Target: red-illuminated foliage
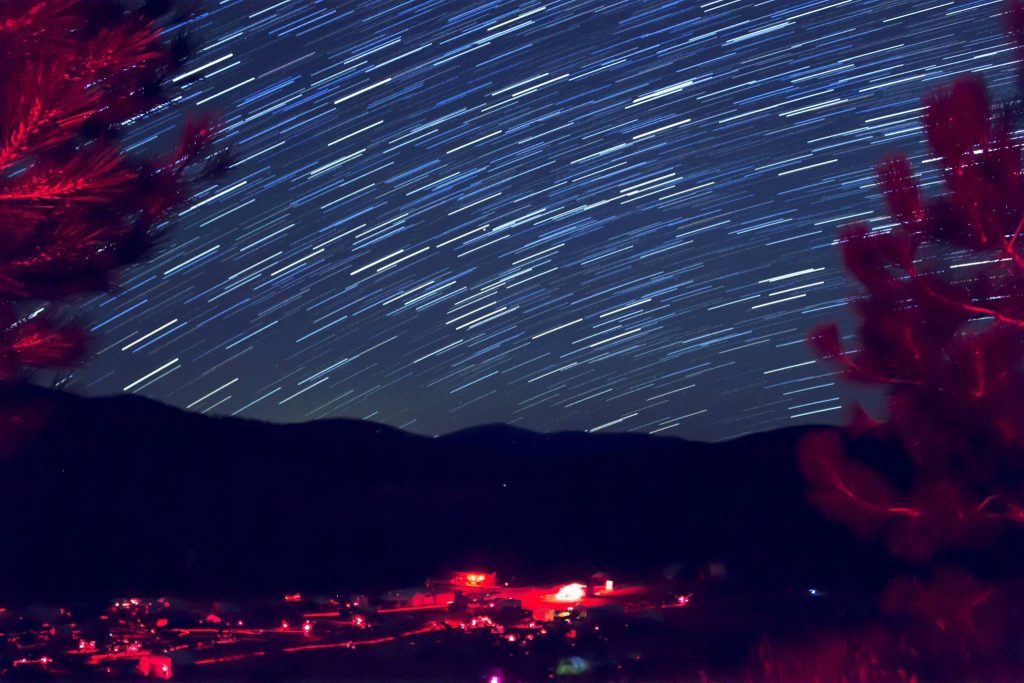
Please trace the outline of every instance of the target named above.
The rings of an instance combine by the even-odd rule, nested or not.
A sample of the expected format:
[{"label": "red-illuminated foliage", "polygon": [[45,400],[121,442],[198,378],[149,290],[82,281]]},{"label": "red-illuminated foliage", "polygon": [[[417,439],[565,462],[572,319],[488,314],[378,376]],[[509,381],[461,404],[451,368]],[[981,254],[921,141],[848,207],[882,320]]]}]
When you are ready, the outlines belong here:
[{"label": "red-illuminated foliage", "polygon": [[113,0],[4,0],[0,8],[0,190],[0,381],[17,377],[27,368],[66,366],[81,358],[85,338],[77,328],[57,324],[44,309],[27,316],[29,303],[64,300],[75,295],[105,290],[114,285],[120,268],[143,259],[155,243],[162,222],[190,196],[190,185],[222,167],[215,154],[201,169],[197,163],[209,158],[216,127],[209,118],[188,123],[178,147],[162,157],[144,159],[127,155],[117,134],[133,120],[168,102],[165,84],[188,56],[185,40],[165,41],[158,26],[175,2],[148,2],[123,5]]},{"label": "red-illuminated foliage", "polygon": [[[142,260],[155,245],[171,212],[188,200],[193,186],[225,168],[225,155],[211,152],[217,124],[207,117],[187,123],[177,147],[160,157],[140,158],[128,154],[117,137],[131,122],[166,104],[171,99],[167,84],[188,57],[187,39],[165,40],[159,26],[184,19],[187,8],[171,0],[120,3],[115,0],[3,0],[0,4],[0,306],[0,383],[19,379],[30,369],[68,367],[83,358],[86,337],[77,326],[60,323],[51,310],[74,296],[111,289],[121,268]],[[6,410],[0,414],[0,448],[8,444],[27,419],[21,410]]]},{"label": "red-illuminated foliage", "polygon": [[[887,204],[891,224],[872,228],[863,223],[846,227],[839,237],[844,264],[865,291],[853,305],[861,321],[856,351],[844,349],[835,323],[813,329],[808,339],[819,355],[838,364],[845,379],[886,388],[889,418],[878,424],[857,407],[852,433],[871,432],[900,444],[912,467],[909,480],[897,480],[851,456],[837,433],[815,433],[801,443],[799,456],[811,503],[864,538],[881,539],[895,556],[920,563],[973,551],[975,559],[999,557],[1000,533],[1024,527],[1024,239],[1024,187],[1021,139],[1016,129],[1022,101],[993,107],[982,78],[962,77],[924,97],[923,125],[942,190],[927,197],[906,156],[894,155],[876,167],[877,181]],[[844,680],[876,680],[853,665],[851,646],[871,653],[877,662],[863,671],[887,670],[881,661],[934,678],[1019,680],[1019,652],[1013,639],[1021,627],[1021,586],[1005,579],[982,581],[959,569],[939,568],[930,578],[901,578],[891,581],[881,600],[880,638],[857,633],[837,641],[838,666]],[[1024,66],[1024,0],[1007,2],[1008,28]],[[822,662],[796,653],[791,662],[814,667]],[[800,680],[809,670],[775,677],[779,680]],[[992,576],[1002,573],[988,561]]]},{"label": "red-illuminated foliage", "polygon": [[934,578],[925,581],[915,578],[901,578],[890,583],[882,598],[882,608],[891,620],[900,623],[932,668],[951,670],[973,660],[991,661],[1014,651],[1023,617],[1018,609],[1006,609],[1006,603],[1019,604],[1019,586],[996,585],[981,581],[958,569],[943,567],[936,572]]},{"label": "red-illuminated foliage", "polygon": [[764,639],[754,650],[747,680],[777,683],[801,683],[808,681],[863,683],[976,680],[1020,681],[1019,635],[1024,624],[1024,613],[1017,607],[1024,596],[1020,583],[995,584],[981,581],[960,570],[942,566],[931,579],[901,578],[892,581],[882,595],[880,620],[843,631],[826,629],[805,639]]},{"label": "red-illuminated foliage", "polygon": [[[846,379],[887,388],[889,418],[877,429],[899,440],[915,467],[911,485],[898,487],[880,472],[849,458],[837,436],[818,434],[802,443],[800,457],[812,501],[831,517],[868,537],[882,537],[894,555],[922,562],[942,550],[986,545],[1006,525],[1024,525],[1024,371],[1024,240],[1017,241],[1024,226],[1024,187],[1021,140],[1014,132],[1015,106],[993,107],[982,78],[961,77],[924,97],[923,126],[943,190],[926,197],[906,156],[894,155],[877,166],[877,180],[892,219],[888,226],[850,225],[839,236],[844,264],[866,292],[854,305],[861,322],[856,352],[843,349],[835,323],[813,329],[808,339],[818,354],[839,364]],[[1009,3],[1010,32],[1024,54],[1024,2]],[[861,410],[857,428],[871,426]]]},{"label": "red-illuminated foliage", "polygon": [[887,653],[896,648],[882,629],[875,627],[853,635],[828,632],[815,635],[810,642],[792,643],[774,643],[766,639],[754,649],[753,664],[745,677],[745,681],[763,683],[919,683],[919,678],[900,667],[883,660],[879,653]]}]

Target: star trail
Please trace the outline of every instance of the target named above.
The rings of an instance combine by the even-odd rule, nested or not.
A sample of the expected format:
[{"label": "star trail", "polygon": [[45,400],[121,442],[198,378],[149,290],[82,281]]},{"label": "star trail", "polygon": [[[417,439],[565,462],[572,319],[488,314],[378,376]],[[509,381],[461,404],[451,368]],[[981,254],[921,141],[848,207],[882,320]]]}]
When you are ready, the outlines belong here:
[{"label": "star trail", "polygon": [[155,114],[131,127],[131,147],[140,152],[169,140],[182,111],[220,111],[236,158],[230,173],[182,212],[157,257],[127,273],[118,291],[89,300],[84,310],[96,355],[72,377],[70,386],[90,394],[135,392],[199,412],[283,421],[357,416],[432,435],[484,422],[506,422],[541,430],[639,431],[714,440],[799,423],[839,421],[848,389],[838,386],[833,368],[814,359],[803,338],[813,324],[837,318],[852,332],[844,304],[857,292],[842,271],[834,239],[841,225],[856,219],[887,228],[871,168],[888,150],[905,149],[928,184],[937,180],[921,143],[921,96],[931,87],[965,72],[983,73],[1000,92],[1016,79],[1010,43],[999,30],[1000,1],[754,0],[477,2],[408,1],[224,0],[176,31],[196,32],[203,39],[170,112]]}]

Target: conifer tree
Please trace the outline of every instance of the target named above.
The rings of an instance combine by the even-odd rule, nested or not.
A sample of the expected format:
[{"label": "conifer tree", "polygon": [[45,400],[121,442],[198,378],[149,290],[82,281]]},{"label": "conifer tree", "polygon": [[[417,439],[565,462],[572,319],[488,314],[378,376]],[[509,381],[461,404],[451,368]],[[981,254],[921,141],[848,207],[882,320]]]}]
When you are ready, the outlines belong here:
[{"label": "conifer tree", "polygon": [[0,316],[0,382],[19,378],[29,369],[69,366],[82,358],[86,339],[80,327],[60,324],[51,315],[47,304],[110,289],[124,267],[142,260],[155,245],[170,215],[190,198],[194,185],[224,168],[224,158],[212,150],[217,125],[208,117],[187,122],[177,147],[162,156],[139,157],[128,153],[118,138],[134,122],[171,101],[170,77],[180,72],[189,55],[188,38],[165,39],[161,27],[184,21],[189,10],[171,0],[127,3],[104,0],[3,0],[0,4]]}]

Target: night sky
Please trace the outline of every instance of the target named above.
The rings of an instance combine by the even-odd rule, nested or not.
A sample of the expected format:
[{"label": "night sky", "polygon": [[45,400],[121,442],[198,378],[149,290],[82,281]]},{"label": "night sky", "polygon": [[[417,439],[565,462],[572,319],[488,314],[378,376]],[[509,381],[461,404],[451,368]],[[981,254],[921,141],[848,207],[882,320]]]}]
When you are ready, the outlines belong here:
[{"label": "night sky", "polygon": [[171,144],[185,112],[220,111],[238,160],[230,174],[183,213],[157,257],[126,274],[120,291],[88,301],[83,314],[97,354],[71,378],[70,387],[91,394],[134,392],[196,411],[286,422],[339,416],[366,418],[432,435],[491,421],[544,430],[641,431],[713,440],[805,422],[839,421],[844,393],[828,364],[815,361],[802,340],[810,326],[837,317],[852,331],[844,304],[856,291],[840,268],[834,239],[840,226],[856,218],[886,229],[870,168],[887,150],[903,148],[932,181],[921,141],[920,98],[929,88],[959,73],[978,71],[1003,90],[1014,80],[1013,60],[998,21],[1001,0],[644,1],[438,2],[432,1],[208,0],[209,11],[186,28],[202,38],[203,48],[190,65],[206,78],[187,85],[171,111],[136,125],[129,140],[139,153]]}]

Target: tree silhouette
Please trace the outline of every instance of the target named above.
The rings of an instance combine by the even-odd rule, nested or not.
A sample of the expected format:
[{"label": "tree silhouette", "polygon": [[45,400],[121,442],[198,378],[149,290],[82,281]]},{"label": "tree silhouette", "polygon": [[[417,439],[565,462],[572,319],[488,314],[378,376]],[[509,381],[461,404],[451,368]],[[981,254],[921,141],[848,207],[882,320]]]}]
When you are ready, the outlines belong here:
[{"label": "tree silhouette", "polygon": [[[888,661],[938,679],[1018,680],[1021,661],[1014,639],[1024,625],[1024,585],[1013,573],[1020,570],[1019,538],[1000,538],[1009,529],[1024,529],[1024,190],[1021,139],[1016,127],[1023,107],[1019,99],[993,106],[983,79],[966,75],[925,95],[922,122],[931,156],[923,162],[935,165],[939,190],[925,194],[906,155],[892,155],[876,167],[877,181],[888,207],[889,225],[872,228],[862,222],[844,228],[839,238],[844,265],[864,290],[852,304],[860,322],[855,348],[845,350],[835,323],[814,328],[807,338],[819,355],[838,364],[845,379],[886,389],[888,418],[878,423],[856,406],[850,433],[874,435],[899,444],[909,463],[908,476],[895,476],[900,467],[873,467],[847,452],[845,439],[836,432],[815,432],[801,441],[799,457],[811,500],[824,514],[866,538],[882,540],[894,556],[923,565],[911,576],[893,578],[880,598],[879,638],[866,631],[858,636],[858,645],[876,661]],[[1009,0],[1004,13],[1019,63],[1024,64],[1024,0]]]},{"label": "tree silhouette", "polygon": [[[835,433],[817,433],[803,442],[800,457],[812,501],[829,516],[870,537],[883,537],[892,553],[911,560],[926,560],[940,550],[985,545],[1007,524],[1024,524],[1024,488],[1021,477],[1024,460],[1024,313],[1024,189],[1021,142],[1015,131],[1017,103],[992,107],[983,79],[965,75],[925,96],[922,125],[941,180],[941,191],[926,197],[906,156],[892,155],[875,168],[891,219],[889,227],[872,229],[862,222],[846,227],[839,236],[844,264],[865,291],[853,305],[860,319],[857,350],[844,350],[834,322],[812,330],[808,339],[821,356],[838,362],[846,379],[886,388],[889,418],[879,429],[899,440],[913,464],[913,481],[901,487],[880,472],[850,458]],[[1024,2],[1008,2],[1009,25],[1019,54],[1024,50]],[[861,428],[875,425],[858,407],[854,425]]]},{"label": "tree silhouette", "polygon": [[226,167],[223,155],[211,152],[216,126],[210,117],[187,122],[177,148],[163,156],[144,158],[128,155],[118,135],[135,121],[170,102],[169,80],[189,57],[188,38],[166,40],[159,26],[184,20],[189,9],[169,0],[125,4],[109,0],[3,0],[0,4],[0,304],[0,382],[20,378],[28,369],[69,366],[79,360],[85,351],[85,337],[79,326],[58,324],[46,304],[113,287],[120,269],[144,258],[155,245],[171,212],[188,200],[194,185]]},{"label": "tree silhouette", "polygon": [[[905,155],[892,155],[875,168],[890,220],[873,228],[862,222],[844,227],[839,240],[844,263],[863,291],[851,304],[860,322],[853,348],[846,348],[835,323],[813,329],[807,338],[819,356],[836,362],[844,379],[885,389],[889,417],[880,423],[856,406],[850,433],[874,435],[899,444],[907,462],[873,467],[848,452],[846,438],[834,431],[813,432],[801,442],[799,457],[811,503],[864,538],[882,541],[894,556],[920,564],[908,577],[894,578],[881,596],[879,619],[858,632],[825,639],[786,655],[797,668],[765,680],[806,680],[808,671],[826,671],[825,680],[906,680],[910,673],[937,680],[1020,680],[1021,654],[1015,640],[1024,624],[1024,586],[1013,573],[1020,570],[1019,538],[1001,537],[1011,528],[1024,529],[1024,184],[1020,133],[1021,98],[993,105],[983,79],[966,75],[925,95],[922,122],[931,156],[922,163],[934,166],[937,189],[926,192]],[[1008,0],[1005,14],[1018,61],[1024,66],[1024,0]],[[833,645],[838,663],[824,664],[816,652]]]}]

